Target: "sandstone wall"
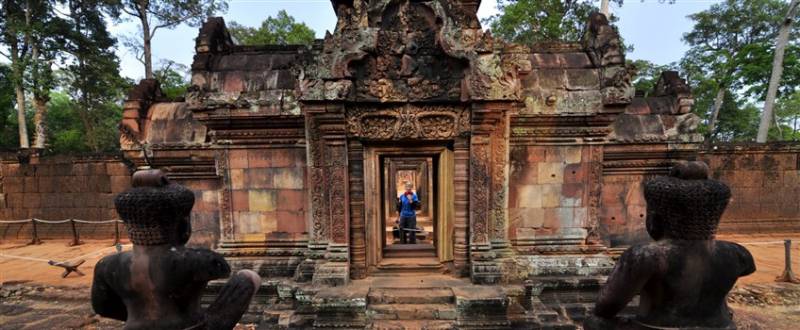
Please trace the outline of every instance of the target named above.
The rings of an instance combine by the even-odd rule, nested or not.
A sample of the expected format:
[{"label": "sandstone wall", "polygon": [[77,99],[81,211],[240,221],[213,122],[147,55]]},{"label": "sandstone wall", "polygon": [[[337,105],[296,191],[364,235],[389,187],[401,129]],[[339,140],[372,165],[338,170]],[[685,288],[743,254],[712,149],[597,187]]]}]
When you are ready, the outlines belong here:
[{"label": "sandstone wall", "polygon": [[[728,184],[732,191],[732,199],[720,222],[720,234],[793,233],[800,232],[800,143],[759,145],[725,144],[716,145],[698,153],[697,158],[709,164],[712,177]],[[629,245],[650,239],[645,230],[646,204],[643,195],[643,182],[654,175],[665,175],[667,166],[673,159],[687,158],[677,154],[672,154],[668,151],[650,152],[635,150],[635,146],[625,146],[606,152],[602,180],[601,206],[598,218],[602,234],[606,244],[613,247]],[[624,158],[624,154],[635,154],[635,158]]]},{"label": "sandstone wall", "polygon": [[723,217],[720,228],[722,233],[756,233],[779,232],[800,232],[800,143],[790,144],[752,145],[717,145],[700,154],[700,158],[710,165],[713,177],[728,184],[732,191],[732,200]]},{"label": "sandstone wall", "polygon": [[[39,159],[32,164],[20,164],[15,161],[5,161],[0,164],[0,220],[17,220],[35,218],[49,220],[77,219],[91,221],[118,219],[113,202],[114,196],[130,187],[131,170],[118,158],[108,157],[81,159],[69,157],[47,157]],[[103,225],[88,225],[78,224],[81,237],[96,238],[113,238],[114,232],[113,224]],[[30,238],[30,224],[15,225],[0,224],[0,239]],[[49,225],[41,224],[37,228],[41,238],[72,237],[70,224]]]}]

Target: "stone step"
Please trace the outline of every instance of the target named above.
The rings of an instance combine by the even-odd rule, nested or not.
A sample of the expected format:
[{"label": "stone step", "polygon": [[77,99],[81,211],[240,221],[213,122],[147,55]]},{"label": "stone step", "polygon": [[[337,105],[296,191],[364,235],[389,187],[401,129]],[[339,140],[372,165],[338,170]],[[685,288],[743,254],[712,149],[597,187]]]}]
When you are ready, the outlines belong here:
[{"label": "stone step", "polygon": [[367,316],[373,320],[456,320],[456,310],[454,305],[450,304],[374,304],[367,307]]},{"label": "stone step", "polygon": [[452,290],[448,288],[372,288],[368,295],[368,304],[450,304],[455,302],[455,296]]},{"label": "stone step", "polygon": [[435,258],[436,256],[436,251],[433,249],[421,249],[399,250],[395,250],[385,249],[384,252],[384,258],[410,258],[414,257]]},{"label": "stone step", "polygon": [[455,329],[454,325],[452,321],[430,320],[423,320],[419,321],[413,320],[404,320],[400,321],[392,320],[376,320],[366,328],[372,330],[446,330]]},{"label": "stone step", "polygon": [[429,273],[442,273],[446,271],[446,268],[435,258],[421,258],[415,257],[413,258],[391,258],[383,259],[380,264],[376,267],[378,271],[372,274],[376,276],[395,276],[401,273],[404,274]]}]

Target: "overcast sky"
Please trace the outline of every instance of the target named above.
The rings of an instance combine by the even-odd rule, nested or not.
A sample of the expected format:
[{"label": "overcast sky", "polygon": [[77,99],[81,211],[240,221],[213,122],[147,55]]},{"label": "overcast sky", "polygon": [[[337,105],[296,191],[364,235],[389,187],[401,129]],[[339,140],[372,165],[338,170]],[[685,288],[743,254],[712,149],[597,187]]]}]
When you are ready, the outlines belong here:
[{"label": "overcast sky", "polygon": [[[704,0],[678,0],[673,4],[666,4],[659,0],[626,0],[621,8],[613,5],[611,11],[621,18],[617,23],[621,34],[627,44],[634,45],[634,51],[626,56],[630,59],[646,59],[658,64],[667,64],[679,60],[688,47],[680,40],[683,34],[692,28],[691,22],[686,16],[706,9],[720,1]],[[266,16],[275,16],[279,10],[284,9],[299,21],[304,22],[314,30],[319,38],[323,37],[326,30],[333,30],[336,19],[329,0],[229,0],[229,10],[222,15],[227,22],[233,21],[250,26],[257,26]],[[163,58],[190,66],[194,53],[194,39],[197,35],[197,28],[181,26],[173,30],[159,30],[153,41],[153,60],[157,67]],[[120,56],[123,75],[138,80],[144,76],[143,65],[125,48],[120,45],[117,51]],[[131,35],[137,31],[139,25],[133,21],[111,26],[111,30],[116,36]],[[483,18],[496,13],[496,0],[483,0],[478,15]]]}]

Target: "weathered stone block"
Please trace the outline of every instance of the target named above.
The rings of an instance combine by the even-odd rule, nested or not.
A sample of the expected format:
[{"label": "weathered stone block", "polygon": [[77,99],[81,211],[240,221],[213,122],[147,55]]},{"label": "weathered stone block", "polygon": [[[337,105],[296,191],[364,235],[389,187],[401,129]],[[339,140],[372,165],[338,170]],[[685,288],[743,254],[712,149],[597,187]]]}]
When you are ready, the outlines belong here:
[{"label": "weathered stone block", "polygon": [[248,151],[245,149],[233,149],[228,152],[229,160],[229,165],[231,169],[243,169],[249,167],[248,162]]},{"label": "weathered stone block", "polygon": [[131,187],[131,176],[114,176],[110,177],[111,192],[118,193],[122,192]]},{"label": "weathered stone block", "polygon": [[596,69],[566,69],[566,88],[569,90],[596,90],[600,88],[600,79],[599,74]]},{"label": "weathered stone block", "polygon": [[274,187],[280,189],[304,189],[304,179],[305,173],[303,168],[279,168],[275,169],[274,178]]},{"label": "weathered stone block", "polygon": [[276,214],[277,224],[276,231],[284,232],[297,233],[302,233],[307,232],[305,214],[304,212],[281,211],[277,211]]},{"label": "weathered stone block", "polygon": [[244,170],[244,174],[245,180],[244,185],[249,188],[260,189],[271,188],[275,187],[273,180],[273,169],[250,168]]},{"label": "weathered stone block", "polygon": [[235,219],[235,223],[234,227],[239,234],[263,233],[261,226],[261,219],[262,213],[256,212],[238,211],[240,212],[234,212]]},{"label": "weathered stone block", "polygon": [[250,211],[276,211],[276,192],[272,190],[250,190],[248,193],[248,202]]},{"label": "weathered stone block", "polygon": [[247,188],[245,178],[244,171],[243,169],[231,169],[229,173],[230,173],[231,188],[235,190],[243,189]]},{"label": "weathered stone block", "polygon": [[274,152],[270,150],[260,149],[251,149],[247,151],[247,160],[249,168],[266,168],[271,166],[271,159],[274,154]]},{"label": "weathered stone block", "polygon": [[564,182],[563,173],[565,166],[563,163],[548,162],[544,163],[540,163],[538,169],[538,182],[541,184],[552,184],[556,183],[559,184]]},{"label": "weathered stone block", "polygon": [[250,197],[249,195],[249,191],[245,190],[234,190],[231,195],[232,203],[232,207],[234,211],[250,211],[249,204]]},{"label": "weathered stone block", "polygon": [[541,185],[542,201],[542,208],[549,208],[556,207],[560,206],[561,194],[561,185],[555,184],[547,184]]},{"label": "weathered stone block", "polygon": [[23,192],[29,193],[34,192],[38,192],[38,182],[36,177],[25,177],[23,180]]},{"label": "weathered stone block", "polygon": [[41,197],[39,193],[26,193],[22,195],[23,197],[23,207],[33,209],[42,207],[41,202]]},{"label": "weathered stone block", "polygon": [[542,208],[542,187],[539,185],[525,185],[518,188],[518,199],[516,207],[527,208]]},{"label": "weathered stone block", "polygon": [[278,191],[278,198],[277,209],[281,211],[288,211],[299,212],[305,210],[307,202],[306,199],[306,194],[304,190],[296,190],[282,189]]},{"label": "weathered stone block", "polygon": [[521,208],[519,210],[521,217],[522,221],[521,226],[531,228],[541,228],[544,223],[544,210],[540,208]]},{"label": "weathered stone block", "polygon": [[600,111],[603,107],[603,96],[598,90],[587,90],[585,91],[570,91],[556,101],[556,112],[560,114],[575,113],[591,113]]},{"label": "weathered stone block", "polygon": [[131,176],[132,174],[128,167],[123,163],[119,162],[109,162],[107,163],[106,164],[106,170],[108,174],[108,175],[115,176]]}]

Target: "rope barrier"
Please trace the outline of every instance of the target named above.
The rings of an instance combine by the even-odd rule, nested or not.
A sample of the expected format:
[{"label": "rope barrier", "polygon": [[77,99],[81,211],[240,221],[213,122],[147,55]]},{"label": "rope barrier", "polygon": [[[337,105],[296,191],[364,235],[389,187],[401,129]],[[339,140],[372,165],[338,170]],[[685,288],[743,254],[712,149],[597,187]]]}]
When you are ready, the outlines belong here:
[{"label": "rope barrier", "polygon": [[762,242],[742,242],[737,244],[746,245],[763,245],[780,244],[784,244],[784,241],[766,241]]},{"label": "rope barrier", "polygon": [[54,220],[47,220],[39,219],[33,218],[35,219],[15,220],[0,220],[0,224],[10,224],[36,222],[48,224],[58,224],[67,223],[73,221],[78,223],[91,224],[100,224],[111,223],[116,222],[123,223],[123,221],[118,219],[107,220],[101,221],[92,221],[76,219]]}]

